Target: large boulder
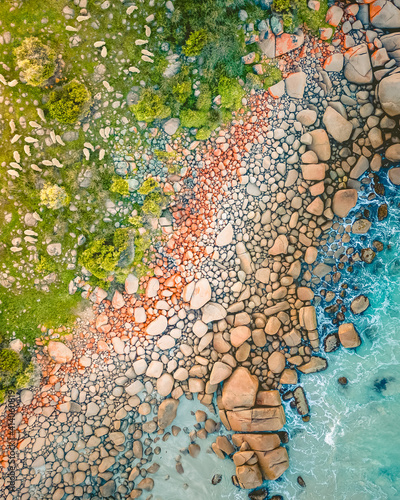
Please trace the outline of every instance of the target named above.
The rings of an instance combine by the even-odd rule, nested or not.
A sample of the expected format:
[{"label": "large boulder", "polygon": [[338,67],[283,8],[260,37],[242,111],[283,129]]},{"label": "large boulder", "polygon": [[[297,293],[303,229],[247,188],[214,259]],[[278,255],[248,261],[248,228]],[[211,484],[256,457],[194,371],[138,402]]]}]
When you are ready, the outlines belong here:
[{"label": "large boulder", "polygon": [[175,399],[169,398],[171,399],[165,399],[160,405],[158,409],[158,424],[161,429],[164,429],[171,425],[176,416],[177,410],[179,405],[179,401]]},{"label": "large boulder", "polygon": [[273,373],[278,374],[282,373],[285,367],[286,361],[286,359],[283,353],[279,351],[275,351],[269,356],[268,361],[268,367]]},{"label": "large boulder", "polygon": [[359,295],[358,297],[354,298],[352,302],[350,307],[353,314],[360,314],[366,310],[369,307],[370,303],[368,298],[364,295]]},{"label": "large boulder", "polygon": [[358,347],[361,343],[360,338],[355,328],[353,323],[340,324],[338,333],[341,344],[346,348],[353,348]]},{"label": "large boulder", "polygon": [[267,407],[247,409],[236,411],[227,411],[226,415],[232,430],[242,432],[265,432],[276,431],[282,428],[286,422],[284,410],[282,406],[276,407]]},{"label": "large boulder", "polygon": [[304,33],[299,29],[295,34],[283,33],[275,38],[275,57],[279,57],[281,55],[289,52],[298,48],[303,45],[304,41]]},{"label": "large boulder", "polygon": [[227,314],[226,309],[221,305],[217,303],[212,302],[208,302],[202,309],[202,316],[201,318],[202,322],[206,324],[214,321],[218,321],[225,318]]},{"label": "large boulder", "polygon": [[367,45],[365,43],[349,48],[344,54],[345,62],[344,75],[346,79],[352,83],[360,84],[369,84],[373,82],[373,73]]},{"label": "large boulder", "polygon": [[378,97],[382,107],[386,114],[390,116],[396,116],[400,115],[400,73],[395,73],[383,78],[379,84],[377,91]]},{"label": "large boulder", "polygon": [[333,107],[329,106],[328,105],[323,116],[323,122],[328,132],[336,141],[341,143],[349,140],[353,130],[352,124],[348,121],[337,111]]},{"label": "large boulder", "polygon": [[62,364],[67,363],[72,360],[73,354],[70,348],[65,345],[64,343],[56,341],[50,341],[48,345],[48,353],[51,359],[58,364]]},{"label": "large boulder", "polygon": [[370,21],[373,26],[377,28],[392,29],[396,28],[400,28],[400,10],[396,7],[392,1],[388,0],[376,0],[370,4]]},{"label": "large boulder", "polygon": [[276,480],[288,469],[289,465],[289,460],[288,456],[287,451],[284,447],[280,447],[270,451],[257,451],[258,463],[261,469],[264,478],[268,480]]},{"label": "large boulder", "polygon": [[286,92],[289,97],[300,99],[303,97],[306,84],[306,74],[303,72],[296,72],[298,73],[293,73],[288,76],[285,81],[286,87]]},{"label": "large boulder", "polygon": [[210,301],[211,297],[211,292],[212,292],[210,284],[206,278],[203,278],[196,282],[190,303],[190,308],[197,310],[204,306],[208,302]]},{"label": "large boulder", "polygon": [[217,236],[215,241],[216,245],[220,247],[225,246],[231,243],[233,239],[234,231],[233,233],[233,228],[231,223],[228,223],[221,231]]},{"label": "large boulder", "polygon": [[213,385],[219,384],[221,382],[226,379],[231,375],[232,371],[232,367],[228,365],[225,363],[217,361],[213,366],[210,376],[210,384]]},{"label": "large boulder", "polygon": [[256,375],[251,375],[248,369],[244,367],[238,367],[224,384],[222,392],[222,404],[224,409],[231,410],[236,408],[245,407],[250,408],[254,406],[258,389],[258,379]]},{"label": "large boulder", "polygon": [[249,444],[251,450],[258,451],[270,451],[279,447],[281,442],[278,434],[233,434],[232,439],[233,443],[238,447],[239,447],[245,442]]},{"label": "large boulder", "polygon": [[391,168],[393,169],[389,170],[389,178],[392,183],[396,185],[400,185],[400,167],[395,167],[397,168]]},{"label": "large boulder", "polygon": [[400,160],[400,144],[395,144],[393,145],[392,145],[386,150],[385,155],[388,160],[392,162],[396,162]]},{"label": "large boulder", "polygon": [[331,156],[331,149],[329,139],[327,132],[323,129],[317,129],[310,132],[312,138],[312,142],[309,149],[315,153],[320,161],[324,162],[329,160]]},{"label": "large boulder", "polygon": [[344,190],[340,190],[335,193],[332,203],[332,209],[335,215],[342,218],[346,217],[352,208],[356,205],[358,197],[357,191],[354,189],[346,189]]},{"label": "large boulder", "polygon": [[263,482],[262,475],[260,469],[257,464],[252,465],[243,465],[236,468],[236,474],[240,487],[244,489],[253,489],[259,487]]}]

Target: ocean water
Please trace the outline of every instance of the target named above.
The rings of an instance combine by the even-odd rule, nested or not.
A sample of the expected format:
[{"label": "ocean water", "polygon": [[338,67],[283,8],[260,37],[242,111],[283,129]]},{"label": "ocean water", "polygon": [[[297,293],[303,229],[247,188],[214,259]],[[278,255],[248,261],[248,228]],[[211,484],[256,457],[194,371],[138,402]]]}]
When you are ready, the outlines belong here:
[{"label": "ocean water", "polygon": [[[349,285],[344,303],[348,308],[353,297],[363,292],[369,297],[371,305],[362,315],[353,316],[348,309],[345,321],[353,321],[362,339],[362,345],[356,350],[340,349],[327,355],[330,367],[322,373],[303,376],[301,382],[307,394],[311,409],[311,419],[306,424],[286,403],[287,429],[290,435],[289,445],[290,468],[277,482],[268,484],[270,494],[281,494],[285,500],[400,500],[400,215],[400,188],[391,186],[387,178],[387,169],[378,174],[386,189],[385,201],[389,204],[389,217],[381,222],[375,222],[377,209],[385,198],[379,197],[372,201],[366,200],[371,188],[360,194],[359,204],[352,213],[368,208],[374,223],[367,236],[352,237],[351,246],[359,249],[370,245],[375,238],[385,243],[385,250],[377,254],[372,264],[356,263],[352,273],[344,271],[340,283],[328,286],[332,291],[340,291],[343,282]],[[204,441],[197,440],[203,450],[196,459],[180,452],[190,444],[189,436],[183,432],[161,444],[160,469],[155,476],[154,499],[171,500],[195,499],[200,500],[223,499],[236,500],[248,498],[247,493],[232,486],[233,463],[229,460],[220,460],[207,449],[215,439],[215,434]],[[195,419],[191,412],[205,408],[197,402],[182,401],[175,424],[192,430]],[[324,312],[325,302],[317,307],[320,332],[324,335],[336,331],[328,314]],[[184,471],[182,476],[175,471],[175,458],[181,454]],[[222,480],[216,487],[210,483],[214,474],[222,474]],[[339,384],[337,378],[346,376],[349,382],[345,388]],[[299,486],[296,479],[301,474],[307,487]]]}]

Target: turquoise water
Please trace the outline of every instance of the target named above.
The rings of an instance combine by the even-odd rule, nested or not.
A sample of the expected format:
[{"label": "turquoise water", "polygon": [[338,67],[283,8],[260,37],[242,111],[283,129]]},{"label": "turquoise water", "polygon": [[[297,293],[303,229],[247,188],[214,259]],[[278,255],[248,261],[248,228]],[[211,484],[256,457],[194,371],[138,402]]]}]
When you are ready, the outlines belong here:
[{"label": "turquoise water", "polygon": [[[361,293],[367,294],[372,305],[364,314],[354,317],[350,311],[346,312],[346,321],[353,321],[362,338],[362,344],[355,352],[342,349],[327,355],[329,366],[325,372],[301,377],[311,406],[311,419],[306,424],[287,404],[286,413],[288,422],[290,467],[282,479],[268,485],[270,493],[281,494],[287,500],[394,500],[400,498],[400,443],[398,425],[400,418],[400,211],[400,189],[389,186],[385,169],[380,175],[386,189],[386,201],[389,205],[389,217],[383,222],[375,222],[368,235],[352,238],[351,246],[359,249],[368,246],[375,238],[391,246],[378,254],[372,264],[356,263],[352,273],[345,271],[339,283],[330,285],[329,289],[340,292],[343,282],[349,285],[344,303],[348,308],[353,297]],[[193,499],[200,500],[216,499],[242,500],[248,498],[246,492],[236,489],[230,481],[235,469],[231,461],[219,459],[206,450],[215,439],[215,435],[205,441],[197,440],[203,450],[198,458],[181,457],[185,472],[182,476],[175,472],[175,458],[191,441],[183,433],[163,444],[154,492],[154,499],[173,500]],[[175,424],[192,429],[194,418],[189,412],[203,407],[198,403],[184,401],[181,405]],[[354,212],[368,208],[371,212],[371,219],[375,221],[377,208],[384,198],[368,202],[367,195],[372,191],[369,186],[360,196],[360,201]],[[324,335],[335,331],[330,318],[323,310],[326,304],[322,303],[318,310],[320,331]],[[211,478],[218,473],[222,475],[222,482],[216,486],[211,485]],[[337,380],[342,375],[350,380],[346,387],[341,386]],[[298,475],[302,476],[306,483],[305,489],[296,484]],[[361,245],[361,237],[366,239]]]}]

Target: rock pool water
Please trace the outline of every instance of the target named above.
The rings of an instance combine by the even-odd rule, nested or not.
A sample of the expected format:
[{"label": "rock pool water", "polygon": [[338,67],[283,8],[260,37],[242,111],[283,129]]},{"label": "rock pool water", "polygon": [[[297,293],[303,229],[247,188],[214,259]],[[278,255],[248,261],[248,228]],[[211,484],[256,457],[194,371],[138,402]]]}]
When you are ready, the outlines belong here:
[{"label": "rock pool water", "polygon": [[[389,206],[389,217],[383,221],[374,223],[367,236],[352,236],[351,246],[358,248],[367,247],[375,238],[385,243],[385,250],[379,253],[371,265],[357,263],[352,273],[344,271],[340,283],[328,285],[330,290],[340,291],[342,283],[348,283],[349,289],[344,303],[348,307],[352,298],[360,293],[368,295],[372,306],[362,315],[355,317],[348,311],[345,319],[354,322],[363,340],[362,345],[355,351],[339,350],[328,355],[329,366],[326,372],[301,377],[311,408],[311,420],[306,423],[287,405],[285,409],[288,420],[290,468],[280,480],[269,484],[270,493],[281,494],[287,500],[394,500],[400,497],[400,441],[397,426],[400,409],[400,191],[388,182],[386,169],[379,174],[386,190],[386,201]],[[175,469],[175,458],[189,443],[189,437],[182,431],[178,437],[172,437],[162,445],[161,459],[156,461],[161,465],[153,493],[155,499],[172,500],[194,499],[199,500],[223,499],[238,500],[247,498],[247,493],[236,489],[230,481],[235,469],[231,461],[218,459],[212,452],[207,453],[207,449],[215,439],[215,434],[203,442],[197,440],[203,450],[197,459],[183,455],[182,462],[185,472],[180,476]],[[184,427],[192,428],[195,418],[189,412],[205,408],[197,402],[182,401],[175,424]],[[360,196],[359,203],[352,213],[368,208],[375,222],[377,208],[384,198],[379,196],[372,202],[366,199],[373,189],[369,187]],[[336,331],[322,304],[318,308],[320,331],[324,334]],[[210,483],[214,474],[222,474],[222,480],[216,487]],[[350,383],[344,388],[336,379],[346,376]],[[298,474],[306,481],[306,489],[297,484]]]}]

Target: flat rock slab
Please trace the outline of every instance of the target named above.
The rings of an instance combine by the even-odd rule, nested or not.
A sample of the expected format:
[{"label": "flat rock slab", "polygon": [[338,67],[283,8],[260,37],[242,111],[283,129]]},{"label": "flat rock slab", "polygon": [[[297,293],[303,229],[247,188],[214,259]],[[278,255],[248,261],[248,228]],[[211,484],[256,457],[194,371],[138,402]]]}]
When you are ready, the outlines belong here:
[{"label": "flat rock slab", "polygon": [[235,411],[227,411],[226,415],[232,430],[242,432],[263,432],[276,431],[280,429],[285,425],[286,421],[284,410],[282,406],[277,407],[271,407],[257,408]]}]

